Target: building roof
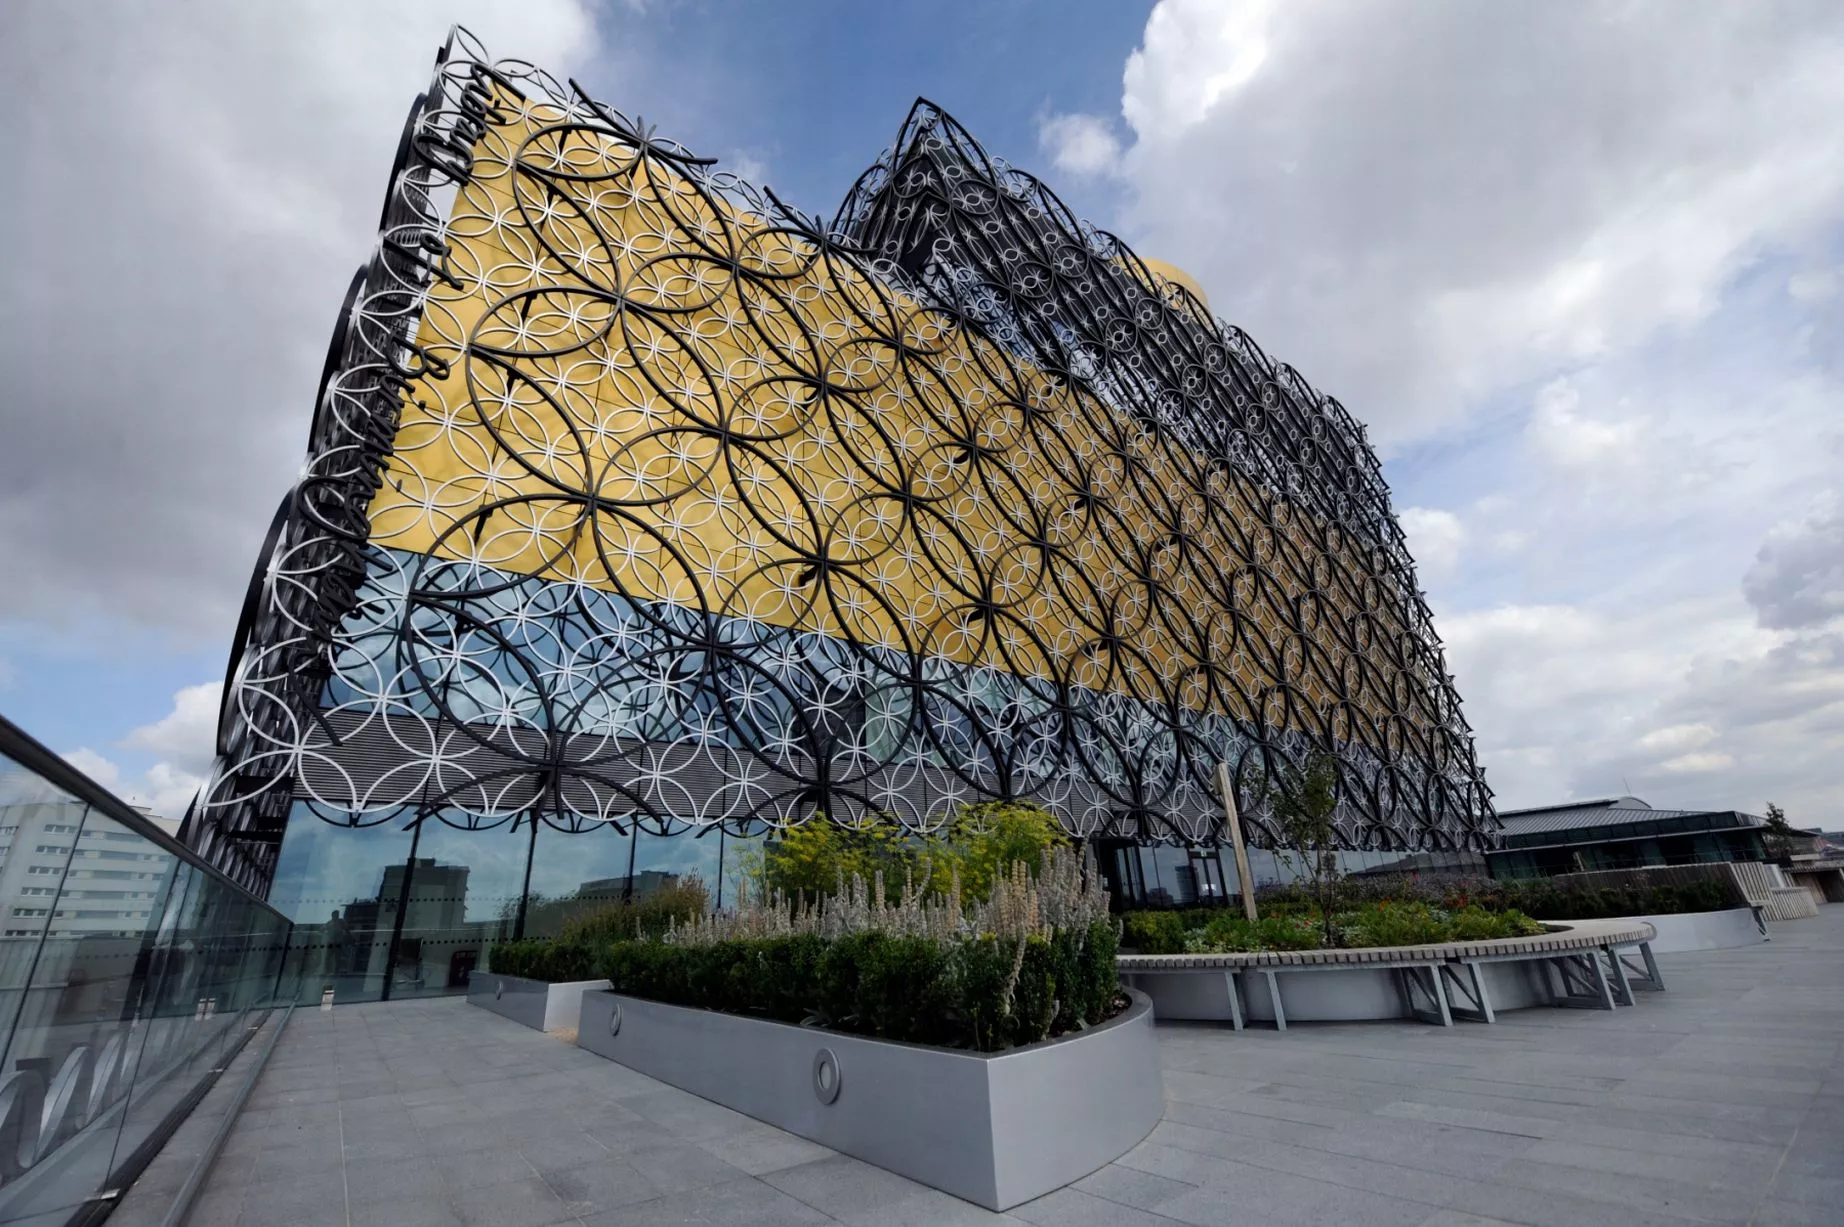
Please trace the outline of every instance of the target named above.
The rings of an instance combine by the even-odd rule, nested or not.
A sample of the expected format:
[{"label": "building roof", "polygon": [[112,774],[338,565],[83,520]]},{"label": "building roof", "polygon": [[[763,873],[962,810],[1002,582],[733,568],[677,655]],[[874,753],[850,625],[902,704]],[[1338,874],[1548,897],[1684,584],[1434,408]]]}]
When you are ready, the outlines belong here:
[{"label": "building roof", "polygon": [[[1637,797],[1623,796],[1614,798],[1579,801],[1544,807],[1499,811],[1504,837],[1535,835],[1586,828],[1602,828],[1721,813],[1727,815],[1733,811],[1704,811],[1673,809],[1655,809]],[[1752,815],[1735,814],[1741,821],[1729,825],[1761,825],[1761,820]]]}]

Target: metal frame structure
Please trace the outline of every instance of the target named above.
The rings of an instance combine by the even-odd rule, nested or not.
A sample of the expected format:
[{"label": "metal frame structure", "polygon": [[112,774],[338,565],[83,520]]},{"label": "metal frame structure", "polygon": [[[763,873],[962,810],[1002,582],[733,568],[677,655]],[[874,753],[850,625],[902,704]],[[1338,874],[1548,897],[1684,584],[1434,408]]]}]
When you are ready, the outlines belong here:
[{"label": "metal frame structure", "polygon": [[226,678],[216,768],[187,821],[184,837],[245,884],[266,885],[291,815],[356,826],[390,823],[759,832],[815,820],[882,820],[927,832],[962,803],[1028,797],[1053,810],[1074,836],[1197,845],[1220,833],[1216,764],[1231,763],[1253,841],[1271,843],[1260,783],[1314,751],[1339,762],[1339,837],[1351,849],[1483,849],[1494,840],[1491,801],[1374,454],[1354,419],[1108,235],[1080,223],[1041,183],[989,157],[948,115],[919,102],[896,142],[824,226],[526,63],[495,60],[458,29],[406,124],[373,258],[354,280],[326,364],[303,478],[279,509],[251,584]]}]

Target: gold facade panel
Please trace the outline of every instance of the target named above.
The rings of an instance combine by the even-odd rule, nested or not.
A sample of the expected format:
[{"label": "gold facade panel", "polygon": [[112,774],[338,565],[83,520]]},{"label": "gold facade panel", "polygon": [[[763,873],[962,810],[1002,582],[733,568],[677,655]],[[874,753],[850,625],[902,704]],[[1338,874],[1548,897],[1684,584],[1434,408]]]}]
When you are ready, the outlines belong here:
[{"label": "gold facade panel", "polygon": [[841,253],[751,216],[634,149],[565,122],[557,109],[502,100],[449,222],[453,282],[431,293],[417,343],[449,369],[419,381],[404,408],[387,479],[370,510],[376,544],[733,616],[1196,711],[1326,730],[1366,745],[1427,722],[1385,679],[1421,664],[1371,658],[1402,639],[1399,601],[1348,535],[1103,403],[1079,382],[1048,375],[945,314],[898,294]]}]

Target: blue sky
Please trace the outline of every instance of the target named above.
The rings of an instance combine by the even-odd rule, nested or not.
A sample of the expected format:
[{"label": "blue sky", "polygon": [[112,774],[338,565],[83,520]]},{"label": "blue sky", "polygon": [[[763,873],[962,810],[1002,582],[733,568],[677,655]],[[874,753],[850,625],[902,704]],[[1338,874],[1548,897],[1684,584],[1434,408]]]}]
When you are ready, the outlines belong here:
[{"label": "blue sky", "polygon": [[0,84],[25,120],[0,135],[8,165],[31,168],[0,206],[22,245],[0,288],[0,429],[0,709],[112,786],[177,810],[207,763],[217,683],[249,569],[272,509],[297,472],[322,351],[346,278],[367,252],[399,123],[449,19],[462,19],[499,55],[528,57],[822,216],[890,140],[917,94],[946,106],[998,154],[1043,176],[1083,215],[1199,278],[1218,313],[1346,403],[1376,439],[1488,772],[1505,805],[1630,790],[1660,804],[1758,809],[1778,799],[1797,821],[1844,828],[1844,366],[1844,9],[1806,2],[1706,6],[1689,22],[1674,3],[1502,7],[1438,0],[1360,5],[1261,0],[883,5],[458,0],[442,4],[196,5],[152,15],[130,5],[22,4],[0,10]]}]

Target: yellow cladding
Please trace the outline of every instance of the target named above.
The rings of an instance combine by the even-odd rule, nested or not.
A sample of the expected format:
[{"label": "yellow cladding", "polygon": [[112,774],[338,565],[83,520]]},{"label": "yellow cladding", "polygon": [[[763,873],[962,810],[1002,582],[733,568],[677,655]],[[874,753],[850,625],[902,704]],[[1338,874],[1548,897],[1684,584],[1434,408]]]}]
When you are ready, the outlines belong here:
[{"label": "yellow cladding", "polygon": [[[732,206],[658,159],[564,124],[556,109],[504,100],[451,215],[453,287],[439,284],[426,309],[417,344],[447,368],[419,379],[406,403],[386,483],[370,509],[377,544],[1008,671],[1183,706],[1300,727],[1329,720],[1361,742],[1386,736],[1386,711],[1426,729],[1419,661],[1395,660],[1404,627],[1382,558],[1261,489],[863,273],[850,261]],[[1342,691],[1378,726],[1364,735],[1333,697]]]}]

